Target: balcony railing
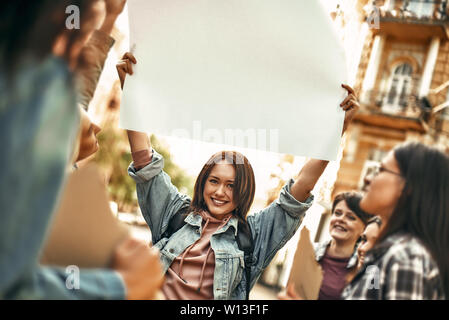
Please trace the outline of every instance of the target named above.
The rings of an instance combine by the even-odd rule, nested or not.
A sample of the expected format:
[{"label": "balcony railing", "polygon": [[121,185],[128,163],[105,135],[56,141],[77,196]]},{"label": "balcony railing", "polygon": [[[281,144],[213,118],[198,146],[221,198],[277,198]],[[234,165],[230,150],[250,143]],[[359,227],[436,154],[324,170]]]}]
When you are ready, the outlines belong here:
[{"label": "balcony railing", "polygon": [[422,21],[445,21],[449,20],[447,9],[448,9],[448,0],[383,0],[385,1],[377,0],[373,0],[370,5],[371,10],[376,10],[380,15],[380,19],[394,19]]},{"label": "balcony railing", "polygon": [[389,91],[371,90],[363,93],[361,101],[363,106],[369,110],[389,115],[409,118],[414,119],[422,119],[427,122],[429,113],[431,107],[423,102],[423,100],[418,98],[417,92],[413,92],[404,94],[404,93],[399,94],[395,92]]}]

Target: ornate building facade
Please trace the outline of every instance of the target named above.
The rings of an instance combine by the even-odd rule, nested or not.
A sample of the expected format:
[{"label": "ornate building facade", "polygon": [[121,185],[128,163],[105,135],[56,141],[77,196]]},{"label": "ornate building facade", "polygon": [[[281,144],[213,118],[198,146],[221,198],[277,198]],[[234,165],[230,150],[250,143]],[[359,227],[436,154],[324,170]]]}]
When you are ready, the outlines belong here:
[{"label": "ornate building facade", "polygon": [[[366,173],[397,145],[407,141],[418,141],[440,148],[449,154],[449,21],[448,0],[334,0],[331,15],[347,55],[348,82],[357,92],[361,107],[353,122],[349,127],[344,138],[341,159],[336,169],[336,180],[323,200],[330,203],[333,197],[340,192],[361,189]],[[267,271],[261,281],[276,287],[284,285],[287,279],[291,262],[288,257],[294,254],[293,250],[287,250]],[[319,242],[329,237],[329,225],[330,217],[329,206],[323,205],[323,212],[318,225],[311,229],[312,240]]]},{"label": "ornate building facade", "polygon": [[368,25],[356,74],[354,86],[360,97],[361,108],[348,132],[338,175],[333,191],[334,195],[345,190],[352,190],[360,188],[363,178],[372,163],[380,161],[387,152],[404,141],[416,140],[449,151],[449,49],[449,22],[447,0],[398,0],[364,1],[353,1],[357,16],[360,20],[360,29]]}]

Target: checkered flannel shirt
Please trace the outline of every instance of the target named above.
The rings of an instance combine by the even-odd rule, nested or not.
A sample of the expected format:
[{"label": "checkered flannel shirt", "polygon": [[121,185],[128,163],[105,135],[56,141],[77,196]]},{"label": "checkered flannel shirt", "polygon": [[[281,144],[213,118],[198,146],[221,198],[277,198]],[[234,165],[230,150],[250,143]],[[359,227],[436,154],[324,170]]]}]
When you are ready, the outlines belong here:
[{"label": "checkered flannel shirt", "polygon": [[430,253],[419,240],[409,234],[401,233],[396,233],[375,246],[372,250],[368,252],[365,258],[363,266],[352,281],[344,290],[342,294],[343,299],[368,300],[416,300],[445,299],[442,282],[437,265]]}]

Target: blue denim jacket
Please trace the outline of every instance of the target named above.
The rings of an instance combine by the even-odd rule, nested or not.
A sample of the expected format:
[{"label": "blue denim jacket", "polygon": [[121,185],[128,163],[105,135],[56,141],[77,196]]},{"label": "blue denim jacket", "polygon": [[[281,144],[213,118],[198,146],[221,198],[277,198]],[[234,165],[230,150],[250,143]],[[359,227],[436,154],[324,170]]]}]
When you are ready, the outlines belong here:
[{"label": "blue denim jacket", "polygon": [[[202,217],[191,213],[185,218],[186,224],[169,238],[163,237],[172,216],[180,209],[190,205],[191,198],[178,192],[177,188],[172,184],[169,176],[163,171],[164,163],[162,156],[154,151],[152,162],[137,172],[132,163],[128,169],[128,173],[137,182],[137,192],[139,204],[144,217],[152,232],[152,239],[154,246],[160,250],[164,273],[168,270],[174,259],[199,238],[202,230]],[[296,232],[307,210],[312,204],[313,196],[309,197],[305,203],[298,202],[290,193],[290,189],[294,181],[290,180],[282,190],[278,199],[266,208],[255,214],[248,216],[247,220],[251,228],[254,241],[254,257],[255,262],[251,268],[251,287],[255,284],[261,273],[268,265],[275,255]],[[219,300],[236,299],[245,300],[246,280],[244,273],[244,253],[238,247],[236,240],[238,221],[234,216],[220,229],[211,236],[211,246],[215,254],[214,291],[214,299]]]},{"label": "blue denim jacket", "polygon": [[85,299],[124,298],[126,293],[123,281],[116,271],[108,270],[90,270],[80,269],[79,278],[79,289],[69,289],[66,283],[69,276],[74,275],[62,268],[43,267],[38,265],[39,254],[60,193],[63,186],[66,168],[73,150],[73,146],[79,126],[79,115],[72,86],[71,76],[65,62],[55,57],[51,57],[42,62],[31,61],[18,67],[13,78],[8,78],[0,65],[0,144],[2,152],[0,162],[0,299]]}]

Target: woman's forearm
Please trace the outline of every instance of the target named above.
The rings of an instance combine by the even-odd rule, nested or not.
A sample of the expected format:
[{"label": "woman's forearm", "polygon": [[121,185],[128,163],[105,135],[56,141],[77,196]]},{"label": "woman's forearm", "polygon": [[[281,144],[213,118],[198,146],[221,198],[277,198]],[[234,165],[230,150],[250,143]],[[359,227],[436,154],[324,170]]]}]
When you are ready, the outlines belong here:
[{"label": "woman's forearm", "polygon": [[100,28],[98,29],[108,35],[110,35],[112,31],[116,20],[118,16],[119,15],[107,15],[104,20]]},{"label": "woman's forearm", "polygon": [[131,149],[131,152],[135,152],[143,150],[149,149],[151,148],[151,144],[147,134],[143,132],[128,130],[127,129],[128,138]]},{"label": "woman's forearm", "polygon": [[293,185],[291,189],[291,193],[295,198],[297,200],[304,203],[311,194],[311,192],[327,166],[329,161],[324,160],[310,159],[306,163],[301,170],[297,179]]}]

